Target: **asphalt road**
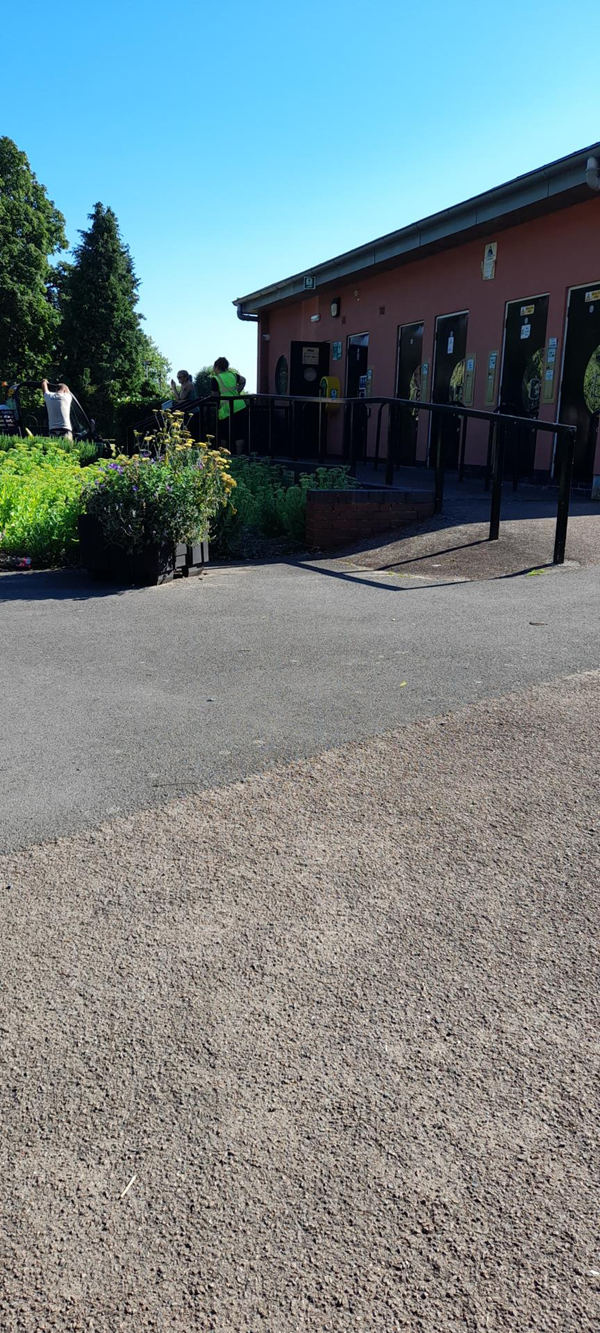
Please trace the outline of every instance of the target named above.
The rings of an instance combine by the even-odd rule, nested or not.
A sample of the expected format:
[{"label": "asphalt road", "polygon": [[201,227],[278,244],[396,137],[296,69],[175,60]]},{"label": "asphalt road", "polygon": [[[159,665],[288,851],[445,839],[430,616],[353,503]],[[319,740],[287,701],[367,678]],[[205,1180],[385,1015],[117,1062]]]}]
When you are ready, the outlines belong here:
[{"label": "asphalt road", "polygon": [[220,785],[272,765],[386,731],[457,706],[598,666],[599,568],[551,570],[537,576],[446,586],[396,575],[360,573],[325,563],[214,569],[206,578],[153,589],[100,593],[77,574],[9,574],[0,577],[1,664],[3,685],[0,724],[2,747],[0,799],[3,850],[87,827],[120,813],[153,806],[200,789]]}]

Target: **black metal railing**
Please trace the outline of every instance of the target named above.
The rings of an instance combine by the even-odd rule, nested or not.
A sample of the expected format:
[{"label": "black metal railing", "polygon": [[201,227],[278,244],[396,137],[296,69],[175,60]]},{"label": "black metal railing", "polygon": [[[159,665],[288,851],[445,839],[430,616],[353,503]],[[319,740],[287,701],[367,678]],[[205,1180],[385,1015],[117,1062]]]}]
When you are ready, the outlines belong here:
[{"label": "black metal railing", "polygon": [[[430,418],[428,459],[434,474],[434,512],[442,511],[447,444],[456,450],[456,469],[459,481],[464,479],[469,425],[475,421],[488,424],[487,455],[483,470],[485,491],[491,490],[489,540],[498,540],[508,442],[512,449],[511,482],[515,490],[519,479],[518,453],[520,441],[527,437],[533,458],[539,432],[552,435],[558,480],[557,518],[553,560],[560,565],[564,560],[577,427],[497,411],[493,412],[467,407],[459,403],[445,404],[387,397],[338,399],[266,394],[242,394],[220,399],[213,395],[188,402],[183,409],[192,435],[198,440],[210,437],[233,453],[242,452],[297,465],[347,465],[354,476],[359,464],[371,464],[375,470],[385,461],[385,485],[393,485],[395,470],[402,465],[402,422],[415,425],[421,412]],[[151,431],[161,413],[159,408],[136,426],[135,435]],[[329,455],[326,446],[335,421],[337,451]],[[387,410],[386,453],[381,459],[381,441],[384,415]],[[374,452],[368,453],[372,415],[376,412]],[[244,402],[243,410],[234,411],[235,402]],[[227,415],[219,416],[224,404],[228,407]]]}]

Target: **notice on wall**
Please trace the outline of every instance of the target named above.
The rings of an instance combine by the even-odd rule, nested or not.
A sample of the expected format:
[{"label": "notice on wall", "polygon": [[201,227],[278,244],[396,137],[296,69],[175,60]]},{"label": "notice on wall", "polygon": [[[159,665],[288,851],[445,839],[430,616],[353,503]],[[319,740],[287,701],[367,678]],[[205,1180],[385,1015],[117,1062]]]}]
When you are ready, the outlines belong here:
[{"label": "notice on wall", "polygon": [[342,341],[334,341],[332,345],[332,357],[333,361],[342,359]]},{"label": "notice on wall", "polygon": [[319,365],[319,347],[315,346],[304,346],[302,352],[302,364],[306,366],[309,365]]},{"label": "notice on wall", "polygon": [[521,317],[526,317],[533,314],[535,311],[535,307],[534,303],[529,305],[523,306],[520,309],[520,313]]},{"label": "notice on wall", "polygon": [[450,333],[447,343],[447,352],[449,355],[453,353],[454,349],[454,334]]},{"label": "notice on wall", "polygon": [[482,264],[482,275],[484,280],[492,280],[495,276],[495,268],[497,253],[497,242],[486,244],[484,252],[484,258]]},{"label": "notice on wall", "polygon": [[490,351],[488,358],[485,394],[485,403],[486,407],[494,406],[496,389],[496,380],[498,361],[498,350]]},{"label": "notice on wall", "polygon": [[531,325],[528,321],[521,326],[520,339],[524,340],[529,338],[531,333]]},{"label": "notice on wall", "polygon": [[554,402],[556,389],[555,376],[557,368],[558,337],[549,337],[547,345],[547,349],[545,359],[545,365],[541,397],[543,403],[548,404]]},{"label": "notice on wall", "polygon": [[594,302],[600,300],[600,289],[595,289],[586,292],[585,297],[585,302]]},{"label": "notice on wall", "polygon": [[468,354],[465,363],[465,371],[463,389],[463,402],[465,406],[472,406],[474,398],[474,393],[475,371],[476,359],[474,354]]}]

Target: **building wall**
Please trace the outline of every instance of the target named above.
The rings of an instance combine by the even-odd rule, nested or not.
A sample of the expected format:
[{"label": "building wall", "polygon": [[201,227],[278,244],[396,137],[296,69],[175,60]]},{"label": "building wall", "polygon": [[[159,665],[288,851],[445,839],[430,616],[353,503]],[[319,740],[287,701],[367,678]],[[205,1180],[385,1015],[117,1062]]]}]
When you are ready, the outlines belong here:
[{"label": "building wall", "polygon": [[[369,366],[373,368],[372,394],[394,396],[395,388],[398,326],[419,321],[424,323],[423,360],[430,362],[429,398],[432,388],[435,317],[464,310],[469,312],[467,351],[477,356],[474,407],[485,408],[485,388],[488,354],[493,350],[502,351],[506,302],[549,294],[547,336],[559,339],[554,403],[540,405],[541,419],[555,420],[559,411],[560,373],[569,287],[600,282],[600,197],[591,195],[588,201],[504,230],[495,229],[487,236],[386,272],[351,280],[321,295],[311,294],[305,300],[268,311],[259,324],[259,388],[264,392],[275,392],[274,375],[279,355],[289,357],[291,340],[343,341],[343,360],[330,363],[330,374],[339,376],[343,394],[345,387],[347,337],[353,334],[369,332]],[[484,462],[487,443],[487,426],[472,422],[469,428],[467,463]],[[498,247],[494,279],[483,281],[482,264],[485,244],[494,240]],[[539,435],[535,468],[547,468],[551,459],[552,435]],[[418,460],[426,460],[428,425],[422,412],[418,446]],[[329,314],[332,297],[341,297],[341,315],[336,319]],[[600,473],[600,447],[593,472]],[[311,324],[311,314],[321,314],[320,322]],[[497,374],[497,396],[501,381],[501,363]],[[370,441],[372,449],[374,423],[372,419]],[[269,332],[269,342],[260,335]]]}]

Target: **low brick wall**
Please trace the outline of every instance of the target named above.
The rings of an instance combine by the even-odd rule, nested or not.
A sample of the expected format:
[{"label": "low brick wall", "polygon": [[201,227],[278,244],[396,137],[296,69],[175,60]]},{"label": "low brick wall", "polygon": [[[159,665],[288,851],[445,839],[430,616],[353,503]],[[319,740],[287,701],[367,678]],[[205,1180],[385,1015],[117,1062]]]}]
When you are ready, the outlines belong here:
[{"label": "low brick wall", "polygon": [[309,548],[326,549],[345,545],[415,524],[434,514],[434,497],[432,492],[421,490],[408,491],[394,488],[379,489],[333,490],[312,490],[307,492],[306,538]]}]

